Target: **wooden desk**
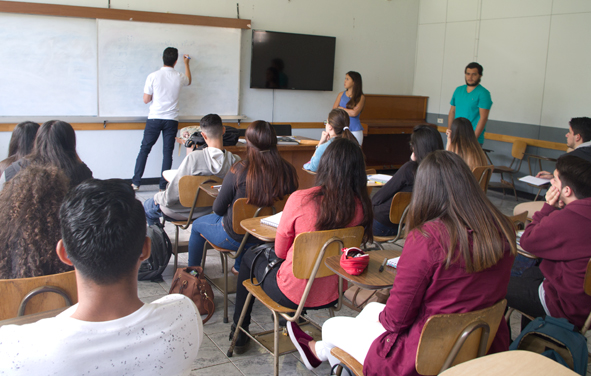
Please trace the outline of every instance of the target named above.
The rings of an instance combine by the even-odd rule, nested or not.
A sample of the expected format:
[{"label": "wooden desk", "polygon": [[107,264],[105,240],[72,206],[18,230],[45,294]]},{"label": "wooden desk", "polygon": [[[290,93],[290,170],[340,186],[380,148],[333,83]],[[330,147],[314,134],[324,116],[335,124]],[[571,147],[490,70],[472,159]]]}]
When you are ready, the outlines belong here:
[{"label": "wooden desk", "polygon": [[36,313],[4,320],[0,321],[0,327],[4,325],[21,325],[33,323],[45,318],[49,318],[54,317],[71,307],[69,306],[64,307],[48,311]]},{"label": "wooden desk", "polygon": [[496,376],[500,375],[509,376],[553,376],[557,375],[566,376],[574,376],[578,374],[568,368],[552,360],[534,352],[518,350],[507,351],[485,356],[462,363],[452,367],[440,374],[442,376],[470,376],[474,375],[485,376]]},{"label": "wooden desk", "polygon": [[261,219],[268,217],[268,216],[249,218],[241,221],[240,225],[244,229],[251,235],[265,242],[274,242],[276,237],[276,228],[266,225],[260,223]]},{"label": "wooden desk", "polygon": [[[319,141],[309,138],[297,136],[294,137],[302,142],[298,145],[278,145],[277,147],[281,156],[295,167],[298,178],[299,185],[298,189],[305,189],[314,186],[315,177],[302,170],[303,165],[310,160],[316,149],[315,146]],[[246,145],[239,143],[235,146],[227,146],[225,149],[239,156],[244,159],[246,155]]]},{"label": "wooden desk", "polygon": [[326,259],[325,263],[328,268],[344,279],[365,289],[375,290],[392,287],[396,274],[396,269],[385,265],[383,273],[378,271],[384,259],[388,259],[400,256],[402,252],[394,250],[378,250],[366,252],[370,255],[370,260],[368,266],[361,275],[355,276],[348,274],[340,265],[340,256],[333,256]]},{"label": "wooden desk", "polygon": [[[210,196],[216,198],[219,194],[219,189],[215,188],[213,188],[212,183],[207,183],[199,186],[199,190],[200,189]],[[219,184],[214,184],[217,185]]]}]

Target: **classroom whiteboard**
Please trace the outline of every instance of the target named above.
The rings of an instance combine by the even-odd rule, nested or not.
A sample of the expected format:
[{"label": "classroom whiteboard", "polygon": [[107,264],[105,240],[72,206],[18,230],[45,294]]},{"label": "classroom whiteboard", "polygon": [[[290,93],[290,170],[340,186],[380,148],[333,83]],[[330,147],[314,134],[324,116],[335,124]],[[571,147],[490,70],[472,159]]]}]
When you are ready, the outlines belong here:
[{"label": "classroom whiteboard", "polygon": [[0,13],[0,60],[1,84],[0,97],[0,116],[97,116],[97,38],[96,21],[92,19],[23,15]]},{"label": "classroom whiteboard", "polygon": [[106,20],[97,20],[98,32],[98,68],[99,116],[147,116],[150,106],[143,103],[143,88],[148,75],[162,67],[162,52],[168,45],[179,49],[179,59],[175,67],[177,71],[184,72],[185,68],[181,56],[188,53],[191,57],[190,65],[193,81],[191,85],[180,90],[180,116],[194,116],[216,113],[220,115],[237,115],[239,103],[240,63],[240,46],[241,30],[228,28]]}]

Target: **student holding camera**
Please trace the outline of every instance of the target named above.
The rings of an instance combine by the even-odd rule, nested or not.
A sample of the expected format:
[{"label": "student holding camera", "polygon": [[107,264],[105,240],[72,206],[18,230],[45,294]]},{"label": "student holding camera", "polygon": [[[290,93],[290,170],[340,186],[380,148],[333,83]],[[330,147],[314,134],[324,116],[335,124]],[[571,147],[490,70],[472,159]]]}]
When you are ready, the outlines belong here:
[{"label": "student holding camera", "polygon": [[[190,208],[181,206],[179,196],[179,180],[184,176],[214,175],[220,178],[224,177],[234,163],[240,160],[239,156],[223,149],[223,137],[225,130],[220,117],[216,114],[209,114],[202,118],[200,122],[201,134],[207,144],[206,148],[189,153],[181,164],[173,180],[169,182],[165,190],[157,193],[153,199],[149,199],[144,202],[144,207],[148,224],[152,225],[159,221],[163,214],[175,220],[186,220],[190,212]],[[194,211],[193,217],[196,218],[211,212],[211,208],[199,208]]]}]

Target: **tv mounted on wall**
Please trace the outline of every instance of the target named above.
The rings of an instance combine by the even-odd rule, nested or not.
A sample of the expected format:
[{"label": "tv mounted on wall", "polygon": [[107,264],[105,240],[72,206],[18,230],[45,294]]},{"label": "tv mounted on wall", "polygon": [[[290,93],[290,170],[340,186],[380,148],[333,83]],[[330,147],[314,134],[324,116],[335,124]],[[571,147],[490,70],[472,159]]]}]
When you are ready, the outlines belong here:
[{"label": "tv mounted on wall", "polygon": [[313,90],[332,91],[334,78],[334,66],[336,37],[297,34],[257,30],[253,30],[250,87],[256,88],[303,90]]}]

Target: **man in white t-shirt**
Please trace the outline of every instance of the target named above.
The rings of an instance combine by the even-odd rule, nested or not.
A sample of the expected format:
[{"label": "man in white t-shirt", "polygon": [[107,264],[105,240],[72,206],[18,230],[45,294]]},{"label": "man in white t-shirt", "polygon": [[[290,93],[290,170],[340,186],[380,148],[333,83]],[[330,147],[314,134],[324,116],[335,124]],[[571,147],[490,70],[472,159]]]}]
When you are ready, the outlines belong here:
[{"label": "man in white t-shirt", "polygon": [[[146,80],[143,98],[145,104],[152,102],[149,113],[139,154],[136,161],[132,183],[133,190],[138,190],[141,184],[141,180],[149,153],[162,132],[163,138],[163,152],[162,171],[169,170],[172,165],[172,155],[176,136],[178,129],[179,98],[181,87],[190,85],[192,80],[189,64],[190,59],[189,55],[184,55],[185,74],[178,72],[174,68],[178,59],[178,49],[171,47],[164,49],[163,58],[164,66],[159,70],[150,74]],[[160,175],[159,189],[166,189],[166,180]]]},{"label": "man in white t-shirt", "polygon": [[11,325],[0,327],[0,374],[27,375],[189,375],[192,364],[197,358],[203,335],[202,320],[194,303],[184,295],[172,294],[145,305],[137,296],[137,274],[141,262],[149,257],[151,242],[146,235],[145,217],[143,207],[128,184],[119,179],[103,180],[89,179],[70,191],[66,197],[60,211],[62,238],[57,245],[57,254],[64,263],[75,266],[79,302],[56,317],[21,326]]}]

